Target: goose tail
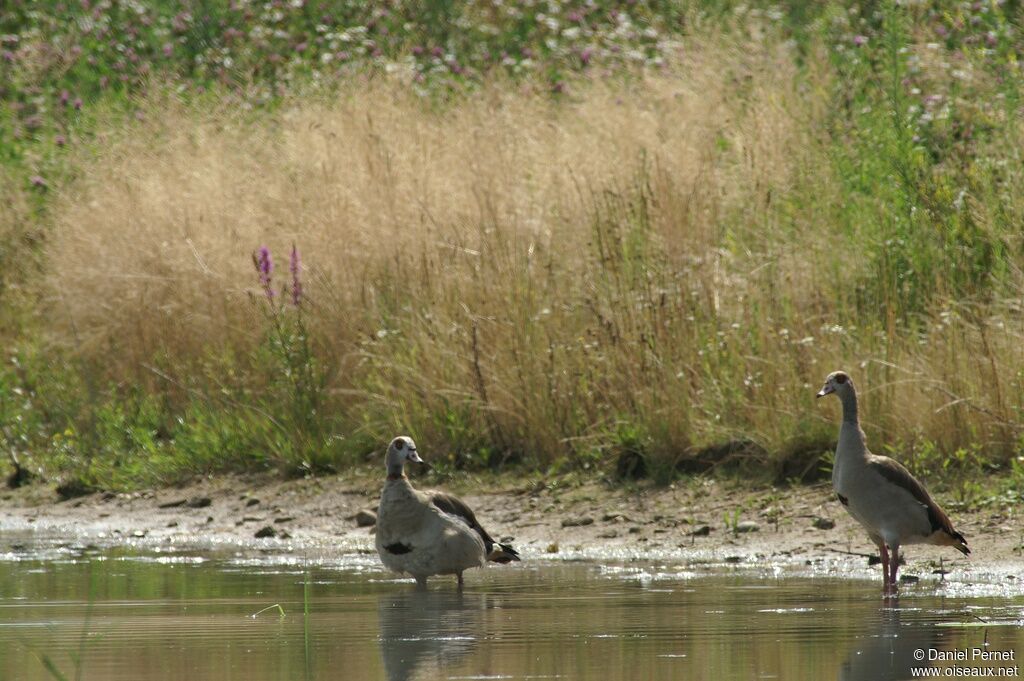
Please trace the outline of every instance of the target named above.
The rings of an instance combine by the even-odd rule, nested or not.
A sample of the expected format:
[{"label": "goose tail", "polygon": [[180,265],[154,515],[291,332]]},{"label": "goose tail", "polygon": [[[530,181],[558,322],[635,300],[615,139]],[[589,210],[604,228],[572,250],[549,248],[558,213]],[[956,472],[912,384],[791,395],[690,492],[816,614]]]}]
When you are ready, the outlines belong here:
[{"label": "goose tail", "polygon": [[495,543],[488,557],[488,561],[503,564],[521,560],[518,552],[511,545],[507,544]]}]

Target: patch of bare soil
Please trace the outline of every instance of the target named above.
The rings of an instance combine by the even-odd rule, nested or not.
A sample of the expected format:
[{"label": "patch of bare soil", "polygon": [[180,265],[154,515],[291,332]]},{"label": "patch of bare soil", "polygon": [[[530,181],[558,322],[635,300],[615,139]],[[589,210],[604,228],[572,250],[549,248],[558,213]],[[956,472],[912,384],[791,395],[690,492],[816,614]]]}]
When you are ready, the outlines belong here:
[{"label": "patch of bare soil", "polygon": [[[413,481],[419,488],[443,487],[463,497],[494,536],[513,541],[525,560],[588,559],[607,562],[662,561],[697,565],[800,570],[814,574],[880,578],[880,568],[867,566],[874,547],[834,497],[830,485],[753,489],[711,479],[695,479],[666,487],[643,485],[617,487],[598,482],[525,483],[506,477],[434,486],[429,477]],[[283,481],[271,477],[227,476],[203,480],[186,487],[120,494],[98,493],[60,502],[51,487],[36,485],[0,494],[0,532],[39,532],[102,545],[267,548],[340,559],[351,553],[373,554],[372,522],[382,481],[376,472],[363,471],[338,477]],[[986,581],[1024,588],[1024,533],[1018,507],[1009,506],[950,513],[957,528],[967,537],[973,553],[969,559],[950,549],[925,546],[907,546],[904,574],[926,580]]]}]

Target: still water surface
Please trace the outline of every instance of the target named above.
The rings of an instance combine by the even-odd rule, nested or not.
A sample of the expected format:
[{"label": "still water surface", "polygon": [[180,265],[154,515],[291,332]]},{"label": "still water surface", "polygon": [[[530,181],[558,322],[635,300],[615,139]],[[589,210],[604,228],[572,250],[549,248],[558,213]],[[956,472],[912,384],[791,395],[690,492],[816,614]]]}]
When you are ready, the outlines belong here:
[{"label": "still water surface", "polygon": [[[23,681],[69,679],[145,681],[182,678],[196,681],[471,679],[827,679],[878,680],[911,678],[916,650],[954,651],[989,644],[988,650],[1024,652],[1024,598],[994,586],[970,587],[929,583],[906,588],[898,605],[884,604],[874,581],[781,577],[777,573],[691,572],[677,566],[633,564],[607,567],[585,563],[531,563],[476,572],[460,595],[450,580],[438,579],[425,594],[379,570],[374,555],[317,564],[289,554],[156,553],[66,546],[43,553],[17,544],[0,558],[0,679]],[[971,662],[942,662],[939,669],[970,667]],[[1015,665],[989,662],[974,667]]]}]

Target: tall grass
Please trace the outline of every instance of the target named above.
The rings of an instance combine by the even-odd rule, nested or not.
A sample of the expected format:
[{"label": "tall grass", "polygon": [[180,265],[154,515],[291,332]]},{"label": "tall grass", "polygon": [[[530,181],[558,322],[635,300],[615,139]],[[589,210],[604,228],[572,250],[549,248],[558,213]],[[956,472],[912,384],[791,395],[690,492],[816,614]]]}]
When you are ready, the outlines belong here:
[{"label": "tall grass", "polygon": [[[891,11],[860,52],[837,51],[822,40],[790,43],[775,33],[730,32],[690,42],[680,62],[620,79],[568,81],[567,95],[556,97],[526,81],[501,81],[440,101],[415,95],[397,79],[357,79],[335,96],[295,98],[276,111],[257,115],[155,93],[142,103],[142,119],[110,136],[110,147],[94,157],[78,151],[79,178],[52,203],[53,241],[47,253],[46,351],[19,374],[1,374],[40,401],[59,404],[60,455],[50,463],[104,483],[234,466],[277,465],[292,470],[338,467],[371,453],[396,432],[411,432],[441,459],[462,466],[585,466],[627,450],[644,456],[648,470],[663,477],[710,446],[736,440],[768,475],[782,474],[787,457],[823,452],[834,436],[834,405],[815,405],[812,396],[829,370],[850,370],[863,394],[865,425],[877,446],[1003,462],[1020,452],[1024,377],[1020,220],[1019,119],[982,112],[958,117],[991,123],[967,148],[908,108],[907,83],[930,76],[907,62],[915,26]],[[303,305],[268,312],[251,260],[262,244],[283,264],[294,242],[305,265]],[[59,355],[76,386],[47,388],[41,363]],[[295,382],[296,370],[293,341],[315,365],[316,380]],[[972,87],[991,94],[1003,86],[979,78]]]}]

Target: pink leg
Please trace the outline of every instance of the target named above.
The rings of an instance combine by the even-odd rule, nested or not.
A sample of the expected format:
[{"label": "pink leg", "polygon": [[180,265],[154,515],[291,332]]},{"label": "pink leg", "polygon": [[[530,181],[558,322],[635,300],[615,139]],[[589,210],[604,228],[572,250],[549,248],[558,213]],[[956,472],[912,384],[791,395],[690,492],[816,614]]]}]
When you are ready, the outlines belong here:
[{"label": "pink leg", "polygon": [[888,551],[884,542],[880,542],[878,546],[883,570],[883,591],[888,591],[890,560]]}]

